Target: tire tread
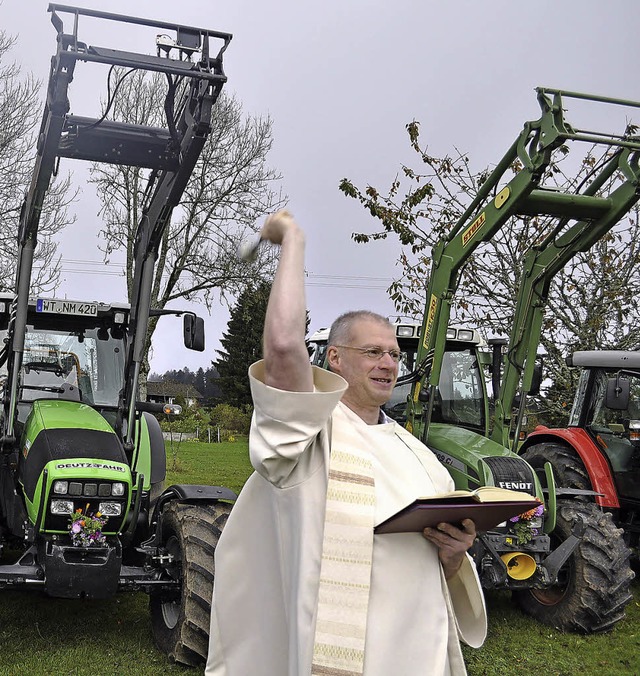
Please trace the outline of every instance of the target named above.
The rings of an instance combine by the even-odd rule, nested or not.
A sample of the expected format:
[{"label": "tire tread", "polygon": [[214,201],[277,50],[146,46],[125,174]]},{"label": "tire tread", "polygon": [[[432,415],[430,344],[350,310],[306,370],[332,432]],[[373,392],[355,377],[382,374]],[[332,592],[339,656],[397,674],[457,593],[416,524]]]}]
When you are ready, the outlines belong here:
[{"label": "tire tread", "polygon": [[581,517],[586,527],[584,537],[566,564],[571,574],[565,595],[554,605],[547,605],[540,602],[532,590],[519,591],[514,594],[515,600],[525,612],[542,622],[562,630],[583,633],[603,632],[609,630],[625,616],[625,607],[632,598],[630,587],[634,574],[630,566],[630,551],[624,542],[622,529],[616,528],[610,513],[602,512],[595,504],[571,500],[559,500],[558,505],[556,539],[565,540]]},{"label": "tire tread", "polygon": [[167,626],[162,613],[162,597],[152,595],[150,602],[153,635],[156,645],[174,661],[189,666],[200,666],[206,662],[208,647],[212,592],[215,575],[214,555],[218,540],[232,507],[227,503],[203,504],[182,504],[175,502],[166,506],[163,515],[163,542],[173,535],[178,539],[182,553],[182,576],[183,582],[180,598],[180,611],[175,628]]}]

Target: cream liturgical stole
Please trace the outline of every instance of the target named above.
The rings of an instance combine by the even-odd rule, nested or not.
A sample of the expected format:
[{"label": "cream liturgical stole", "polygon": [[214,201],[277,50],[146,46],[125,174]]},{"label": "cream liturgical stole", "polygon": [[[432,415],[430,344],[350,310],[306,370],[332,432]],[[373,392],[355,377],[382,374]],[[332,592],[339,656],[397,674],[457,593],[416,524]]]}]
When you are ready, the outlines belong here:
[{"label": "cream liturgical stole", "polygon": [[312,670],[312,675],[323,676],[343,674],[363,674],[364,653],[371,572],[375,510],[375,486],[370,451],[362,428],[349,417],[356,415],[340,404],[332,415],[331,447],[316,626]]}]

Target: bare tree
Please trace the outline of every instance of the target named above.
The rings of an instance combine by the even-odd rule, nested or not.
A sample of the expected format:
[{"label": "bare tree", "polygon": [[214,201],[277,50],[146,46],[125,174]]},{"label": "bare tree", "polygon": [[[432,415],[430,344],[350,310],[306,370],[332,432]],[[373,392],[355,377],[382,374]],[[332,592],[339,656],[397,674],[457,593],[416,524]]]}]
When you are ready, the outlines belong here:
[{"label": "bare tree", "polygon": [[[545,375],[554,382],[547,405],[556,412],[564,412],[574,384],[564,362],[568,352],[577,349],[640,349],[640,324],[637,320],[640,289],[640,226],[639,211],[637,206],[590,250],[576,255],[554,279],[550,290],[541,341],[546,357]],[[389,293],[400,314],[421,320],[424,312],[425,292],[430,272],[432,247],[453,227],[490,173],[490,168],[475,172],[467,155],[461,152],[440,158],[431,156],[419,143],[419,124],[414,121],[406,126],[410,142],[423,168],[419,171],[404,165],[385,195],[370,185],[362,191],[344,178],[339,187],[347,196],[357,199],[383,225],[378,231],[352,234],[354,241],[363,243],[395,235],[404,246],[400,256],[402,276],[391,284]],[[521,216],[510,219],[491,241],[481,245],[462,271],[451,318],[478,328],[486,335],[507,335],[511,328],[524,253],[551,231],[555,223],[547,218]],[[594,156],[594,149],[589,147],[579,159],[568,156],[566,147],[560,147],[542,180],[548,185],[554,184],[568,191],[588,181],[602,158]],[[515,175],[521,168],[517,161],[510,169]],[[610,180],[620,181],[619,175]]]},{"label": "bare tree", "polygon": [[[239,241],[257,229],[256,221],[262,215],[281,206],[285,201],[276,188],[281,176],[267,165],[267,158],[272,142],[272,124],[269,118],[245,116],[239,101],[223,92],[214,107],[211,132],[183,196],[161,243],[151,306],[161,309],[176,299],[201,300],[209,307],[216,296],[228,303],[232,297],[239,295],[249,282],[271,278],[274,267],[273,253],[268,249],[261,250],[258,258],[251,264],[238,260],[236,253]],[[142,215],[148,171],[124,166],[93,164],[90,181],[96,184],[105,225],[101,233],[106,243],[104,250],[106,260],[119,249],[126,252],[127,287],[130,296],[132,287],[135,232]],[[114,119],[130,123],[164,126],[166,83],[162,76],[133,72],[125,77],[119,72],[119,87],[112,111]],[[156,326],[152,324],[148,336],[148,345]]]},{"label": "bare tree", "polygon": [[[20,213],[25,194],[29,187],[35,159],[38,125],[42,107],[39,97],[40,84],[29,74],[23,74],[20,66],[7,60],[15,40],[0,30],[0,216],[3,224],[0,230],[0,290],[11,290],[14,283]],[[39,241],[35,256],[35,271],[32,287],[34,292],[51,289],[58,282],[60,262],[56,255],[55,235],[74,219],[67,211],[76,194],[71,188],[69,175],[52,183],[45,200],[40,218]]]}]

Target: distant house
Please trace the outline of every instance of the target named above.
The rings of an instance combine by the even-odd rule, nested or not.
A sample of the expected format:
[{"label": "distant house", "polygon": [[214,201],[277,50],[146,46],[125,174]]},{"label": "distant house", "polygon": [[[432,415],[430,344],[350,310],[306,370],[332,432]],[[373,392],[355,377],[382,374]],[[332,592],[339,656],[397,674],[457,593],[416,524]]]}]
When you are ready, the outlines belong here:
[{"label": "distant house", "polygon": [[179,383],[174,381],[147,381],[147,400],[151,402],[163,403],[167,403],[171,404],[176,403],[176,398],[181,397],[185,402],[188,408],[198,403],[203,399],[203,395],[190,384]]}]

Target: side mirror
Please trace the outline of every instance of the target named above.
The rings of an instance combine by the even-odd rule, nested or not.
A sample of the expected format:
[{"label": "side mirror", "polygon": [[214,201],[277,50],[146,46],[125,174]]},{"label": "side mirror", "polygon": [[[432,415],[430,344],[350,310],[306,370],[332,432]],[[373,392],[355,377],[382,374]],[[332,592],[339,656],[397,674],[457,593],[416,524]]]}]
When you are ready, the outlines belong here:
[{"label": "side mirror", "polygon": [[624,378],[618,375],[614,378],[607,379],[607,388],[604,403],[606,407],[615,410],[625,410],[628,408],[630,395],[630,382],[628,378]]},{"label": "side mirror", "polygon": [[540,393],[540,389],[542,381],[543,369],[543,365],[542,360],[535,362],[532,378],[531,387],[528,393],[529,395],[534,396]]},{"label": "side mirror", "polygon": [[192,313],[185,313],[183,317],[183,326],[184,344],[187,349],[199,351],[204,351],[205,347],[205,341],[204,320]]},{"label": "side mirror", "polygon": [[430,389],[427,383],[427,387],[422,387],[419,392],[418,395],[418,401],[424,404],[428,403],[430,399]]}]

